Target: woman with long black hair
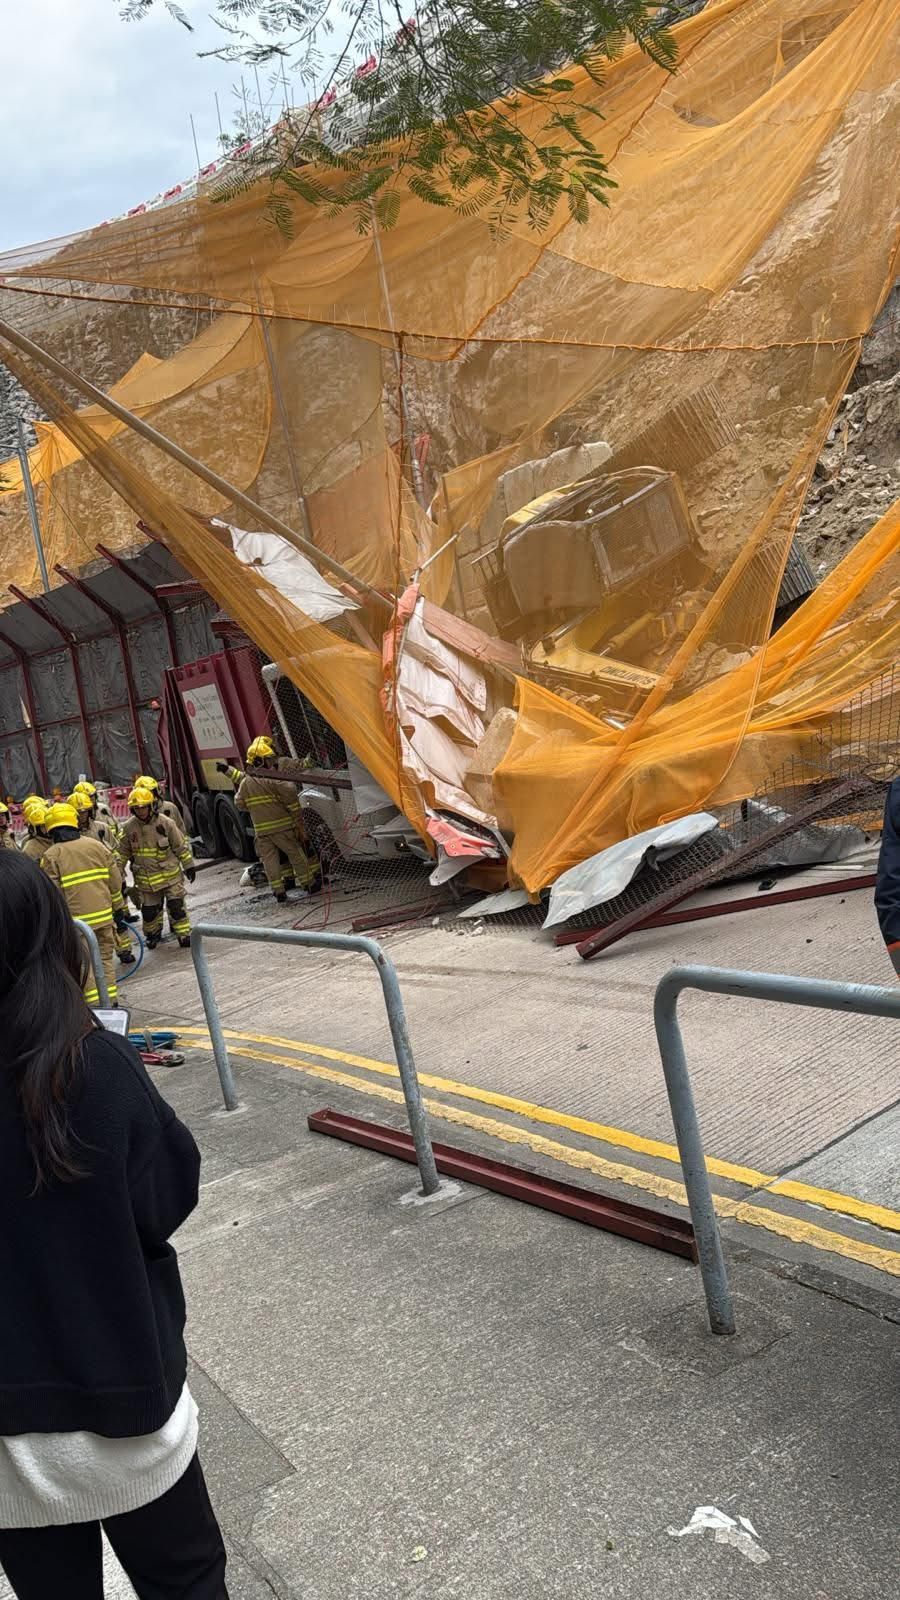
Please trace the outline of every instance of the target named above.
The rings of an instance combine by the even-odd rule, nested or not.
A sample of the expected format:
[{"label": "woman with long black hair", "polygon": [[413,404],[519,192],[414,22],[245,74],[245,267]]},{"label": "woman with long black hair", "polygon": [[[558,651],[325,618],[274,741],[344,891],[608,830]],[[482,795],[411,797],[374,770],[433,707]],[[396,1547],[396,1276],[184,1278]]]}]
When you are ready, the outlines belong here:
[{"label": "woman with long black hair", "polygon": [[60,893],[39,867],[20,854],[0,850],[0,1564],[19,1600],[103,1600],[101,1525],[141,1600],[225,1600],[225,1551],[196,1453],[197,1410],[186,1384],[185,1304],[171,1236],[197,1204],[200,1159],[194,1140],[155,1089],[132,1045],[98,1027],[83,998],[84,950]]}]

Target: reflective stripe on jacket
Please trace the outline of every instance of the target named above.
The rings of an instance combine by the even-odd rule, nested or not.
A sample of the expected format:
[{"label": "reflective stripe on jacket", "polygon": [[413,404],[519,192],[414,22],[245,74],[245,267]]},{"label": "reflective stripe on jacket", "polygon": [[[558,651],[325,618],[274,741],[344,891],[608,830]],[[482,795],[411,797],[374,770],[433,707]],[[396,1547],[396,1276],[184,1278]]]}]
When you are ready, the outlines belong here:
[{"label": "reflective stripe on jacket", "polygon": [[71,914],[94,928],[113,923],[114,909],[121,909],[121,876],[116,861],[105,845],[87,835],[81,835],[76,839],[49,845],[41,860],[41,866],[62,891]]},{"label": "reflective stripe on jacket", "polygon": [[135,818],[130,819],[121,833],[118,849],[118,861],[123,870],[129,862],[132,866],[135,884],[152,899],[160,898],[160,892],[182,881],[182,872],[194,865],[189,843],[169,817],[157,816],[144,823]]},{"label": "reflective stripe on jacket", "polygon": [[256,776],[251,773],[244,776],[236,793],[235,803],[239,810],[248,812],[257,836],[296,828],[301,819],[301,808],[296,784]]}]

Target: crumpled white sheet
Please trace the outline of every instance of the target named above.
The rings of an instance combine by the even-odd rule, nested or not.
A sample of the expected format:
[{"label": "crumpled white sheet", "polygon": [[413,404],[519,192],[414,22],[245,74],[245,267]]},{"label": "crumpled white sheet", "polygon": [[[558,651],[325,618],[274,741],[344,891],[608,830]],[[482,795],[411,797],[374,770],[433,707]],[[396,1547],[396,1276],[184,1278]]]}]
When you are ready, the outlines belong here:
[{"label": "crumpled white sheet", "polygon": [[717,826],[716,817],[702,811],[650,829],[617,843],[587,858],[562,874],[551,887],[549,907],[543,928],[551,927],[615,897],[625,889],[648,859],[663,860],[683,849]]},{"label": "crumpled white sheet", "polygon": [[307,558],[280,536],[269,532],[246,531],[214,519],[218,526],[228,528],[235,556],[245,565],[254,567],[284,597],[311,619],[320,622],[327,622],[346,612],[359,609],[357,604],[328,581]]}]

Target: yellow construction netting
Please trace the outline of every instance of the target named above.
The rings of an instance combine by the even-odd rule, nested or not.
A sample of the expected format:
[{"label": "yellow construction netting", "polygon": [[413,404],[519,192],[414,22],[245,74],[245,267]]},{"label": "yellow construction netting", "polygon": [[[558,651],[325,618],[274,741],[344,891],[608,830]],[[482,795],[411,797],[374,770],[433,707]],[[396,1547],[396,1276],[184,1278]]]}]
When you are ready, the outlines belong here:
[{"label": "yellow construction netting", "polygon": [[[519,672],[488,668],[481,727],[498,711],[508,719],[489,788],[470,791],[514,836],[511,873],[534,891],[593,850],[660,820],[753,791],[785,758],[821,745],[825,721],[868,696],[897,659],[899,518],[896,506],[770,640],[777,594],[808,481],[867,334],[898,269],[898,14],[895,0],[725,0],[679,26],[680,68],[670,77],[632,48],[611,66],[603,89],[581,78],[578,97],[603,115],[596,137],[619,187],[582,227],[561,214],[540,238],[513,217],[503,238],[492,238],[484,220],[430,207],[404,193],[396,228],[359,237],[348,217],[328,218],[294,196],[290,239],[264,223],[265,183],[221,204],[208,194],[0,261],[0,271],[39,330],[41,294],[87,299],[96,318],[111,301],[120,319],[147,306],[200,314],[201,330],[169,359],[131,362],[114,391],[129,407],[380,590],[399,596],[419,567],[427,597],[519,651]],[[436,792],[404,759],[380,650],[385,617],[366,606],[354,639],[310,621],[232,555],[192,513],[248,522],[190,473],[92,408],[79,412],[34,364],[9,350],[8,363],[48,412],[31,463],[54,562],[84,563],[98,543],[133,544],[136,511],[304,690],[419,825]],[[593,473],[615,474],[625,497],[652,467],[672,538],[665,559],[649,560],[646,526],[617,511],[593,542],[542,511],[524,537],[506,519],[538,494]],[[15,462],[0,468],[5,581],[34,582],[33,556]],[[538,140],[547,109],[533,101],[519,115]],[[464,743],[459,727],[437,717],[443,736]]]}]

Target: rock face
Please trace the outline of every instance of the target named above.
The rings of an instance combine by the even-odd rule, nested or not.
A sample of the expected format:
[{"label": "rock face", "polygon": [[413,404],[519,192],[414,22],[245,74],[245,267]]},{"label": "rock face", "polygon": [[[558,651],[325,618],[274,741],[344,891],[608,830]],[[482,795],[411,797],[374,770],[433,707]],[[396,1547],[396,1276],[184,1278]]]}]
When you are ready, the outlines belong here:
[{"label": "rock face", "polygon": [[900,496],[900,364],[894,354],[892,376],[862,384],[845,395],[823,451],[817,463],[798,527],[798,537],[818,577],[830,571]]},{"label": "rock face", "polygon": [[[169,308],[159,304],[131,304],[126,301],[87,301],[35,298],[16,292],[0,290],[0,315],[92,381],[105,388],[122,377],[144,351],[162,358],[172,355],[199,332],[209,319],[205,313]],[[29,445],[35,441],[30,423],[44,414],[0,360],[0,462],[16,454],[16,414],[26,421],[26,440]],[[74,289],[97,293],[93,286],[75,284]]]}]

